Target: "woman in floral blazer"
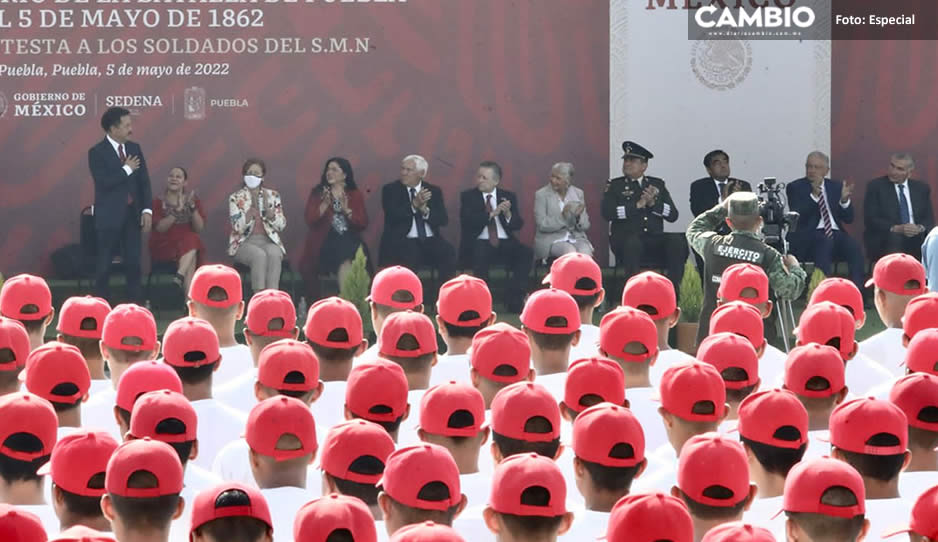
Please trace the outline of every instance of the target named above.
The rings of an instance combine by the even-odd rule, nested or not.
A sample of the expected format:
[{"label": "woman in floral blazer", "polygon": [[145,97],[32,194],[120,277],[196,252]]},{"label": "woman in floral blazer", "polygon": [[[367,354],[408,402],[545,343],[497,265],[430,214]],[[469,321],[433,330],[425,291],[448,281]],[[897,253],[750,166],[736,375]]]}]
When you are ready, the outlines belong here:
[{"label": "woman in floral blazer", "polygon": [[229,196],[229,213],[231,226],[228,253],[237,262],[248,266],[251,271],[251,285],[254,292],[269,288],[278,289],[282,260],[285,254],[285,249],[279,236],[287,224],[283,212],[280,194],[275,190],[261,186],[266,174],[266,165],[261,159],[252,158],[245,161],[242,170],[244,186]]}]

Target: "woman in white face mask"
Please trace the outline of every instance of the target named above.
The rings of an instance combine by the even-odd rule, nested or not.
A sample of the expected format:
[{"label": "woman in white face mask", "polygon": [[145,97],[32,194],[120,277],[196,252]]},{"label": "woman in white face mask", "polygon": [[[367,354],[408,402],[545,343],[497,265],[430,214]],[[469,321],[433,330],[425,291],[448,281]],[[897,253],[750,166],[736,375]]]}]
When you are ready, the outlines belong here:
[{"label": "woman in white face mask", "polygon": [[249,158],[242,167],[243,186],[229,197],[229,213],[231,226],[228,253],[237,262],[248,266],[251,271],[251,284],[254,292],[270,288],[278,289],[282,262],[285,252],[280,236],[286,224],[279,192],[264,186],[263,182],[267,172],[265,163],[261,159]]}]

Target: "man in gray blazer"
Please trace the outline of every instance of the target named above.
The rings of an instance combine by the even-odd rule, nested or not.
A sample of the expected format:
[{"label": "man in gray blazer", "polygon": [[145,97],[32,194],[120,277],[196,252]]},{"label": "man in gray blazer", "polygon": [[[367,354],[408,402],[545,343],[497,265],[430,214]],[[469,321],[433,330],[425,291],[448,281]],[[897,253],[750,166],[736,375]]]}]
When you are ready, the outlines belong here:
[{"label": "man in gray blazer", "polygon": [[583,191],[571,184],[574,173],[574,165],[567,162],[559,162],[552,166],[549,184],[536,191],[534,208],[536,227],[534,246],[535,259],[540,260],[573,252],[583,253],[592,256],[594,248],[586,236],[590,225],[589,217],[585,207],[585,199]]}]

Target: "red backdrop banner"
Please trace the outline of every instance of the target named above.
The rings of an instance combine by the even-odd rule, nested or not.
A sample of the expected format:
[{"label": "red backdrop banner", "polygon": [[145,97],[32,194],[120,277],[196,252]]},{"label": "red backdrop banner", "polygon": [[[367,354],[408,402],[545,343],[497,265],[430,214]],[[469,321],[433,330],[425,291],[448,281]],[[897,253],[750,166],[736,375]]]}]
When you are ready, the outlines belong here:
[{"label": "red backdrop banner", "polygon": [[[51,251],[78,240],[79,211],[93,202],[93,187],[87,164],[86,151],[103,137],[98,120],[108,105],[123,105],[134,112],[134,139],[144,147],[155,195],[162,195],[170,167],[183,165],[208,215],[204,239],[210,261],[226,261],[228,224],[227,195],[239,187],[243,159],[257,155],[269,164],[265,185],[280,190],[285,206],[287,256],[298,268],[306,229],[301,215],[309,192],[319,181],[325,159],[336,154],[350,158],[372,222],[366,237],[375,255],[382,222],[380,186],[398,177],[400,158],[414,152],[429,159],[428,180],[442,185],[451,217],[458,217],[458,191],[470,187],[477,162],[494,158],[505,167],[504,185],[520,193],[525,239],[533,239],[533,191],[547,182],[550,166],[560,160],[576,164],[576,183],[585,189],[594,225],[591,235],[600,255],[605,253],[605,223],[599,217],[599,201],[608,172],[609,0],[412,0],[393,3],[334,2],[278,3],[154,3],[141,1],[129,3],[0,4],[0,140],[3,235],[0,245],[3,273],[48,272]],[[459,223],[453,220],[443,235],[456,242]]]}]

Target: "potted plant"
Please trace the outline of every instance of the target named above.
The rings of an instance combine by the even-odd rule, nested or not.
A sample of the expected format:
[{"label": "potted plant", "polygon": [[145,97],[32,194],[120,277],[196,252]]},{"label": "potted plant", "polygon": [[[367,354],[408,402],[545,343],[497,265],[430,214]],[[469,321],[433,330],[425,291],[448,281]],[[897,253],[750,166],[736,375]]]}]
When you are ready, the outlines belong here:
[{"label": "potted plant", "polygon": [[703,301],[703,293],[701,279],[692,259],[688,259],[685,264],[684,274],[681,283],[678,304],[681,310],[681,321],[677,324],[676,339],[678,349],[692,356],[696,354],[696,339],[698,331],[698,324]]},{"label": "potted plant", "polygon": [[808,285],[806,291],[806,299],[810,300],[813,293],[816,288],[821,282],[827,278],[823,271],[818,268],[815,268],[809,278]]},{"label": "potted plant", "polygon": [[367,271],[367,260],[361,247],[359,247],[354,258],[349,272],[340,286],[340,297],[354,304],[362,317],[363,327],[363,335],[371,341],[373,332],[369,305],[366,299],[370,291],[370,277]]}]

